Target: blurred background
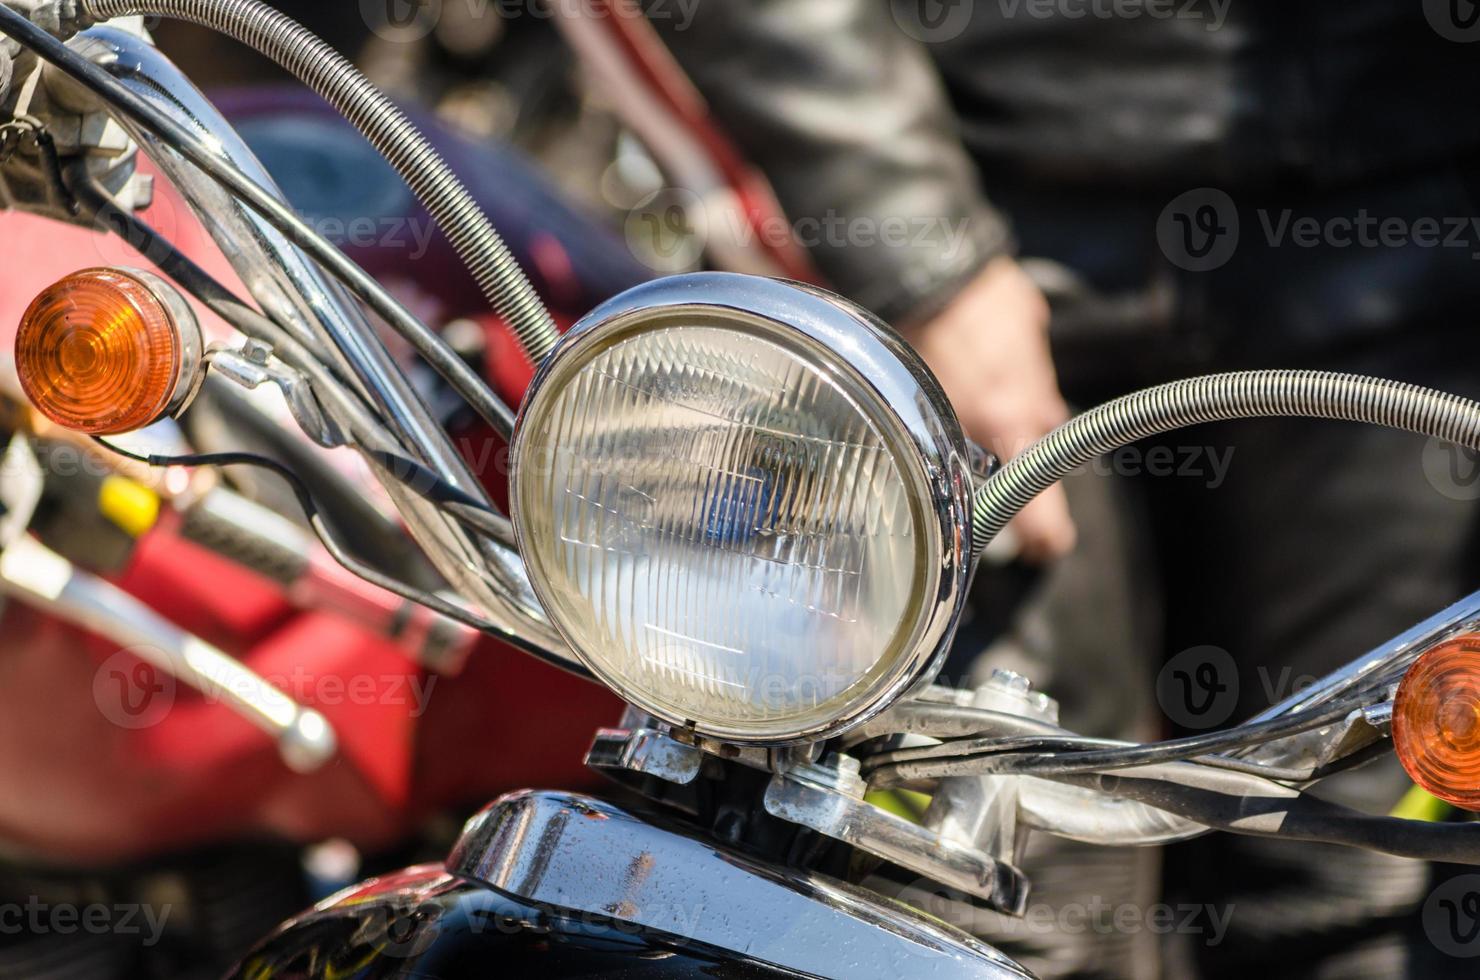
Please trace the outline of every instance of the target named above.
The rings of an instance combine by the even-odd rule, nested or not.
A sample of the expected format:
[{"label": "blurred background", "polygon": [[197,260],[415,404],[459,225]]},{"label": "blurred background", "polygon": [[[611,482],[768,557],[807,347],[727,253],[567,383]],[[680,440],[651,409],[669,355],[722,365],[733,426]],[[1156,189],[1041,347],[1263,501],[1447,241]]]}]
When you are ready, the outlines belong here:
[{"label": "blurred background", "polygon": [[[1212,371],[1270,367],[1346,369],[1478,395],[1480,124],[1475,22],[1460,4],[1361,2],[1336,12],[1241,0],[1159,4],[650,0],[647,20],[629,2],[278,2],[414,114],[492,218],[562,326],[613,294],[652,276],[712,267],[827,284],[880,314],[915,345],[954,403],[967,435],[1007,459],[1078,410],[1146,385]],[[1201,732],[1248,717],[1472,590],[1480,577],[1480,459],[1380,430],[1275,420],[1201,427],[1129,448],[1080,471],[1024,515],[990,551],[941,683],[972,686],[1000,668],[1019,672],[1061,700],[1064,724],[1087,735],[1144,740]],[[261,741],[181,755],[202,726],[146,737],[95,717],[92,702],[65,717],[93,736],[87,751],[25,741],[43,708],[0,714],[0,741],[56,760],[57,801],[0,803],[0,826],[47,857],[0,874],[9,894],[75,896],[106,888],[193,914],[174,946],[119,952],[116,934],[89,961],[56,944],[0,946],[0,969],[27,976],[206,975],[307,900],[370,872],[440,855],[463,814],[516,785],[599,786],[578,762],[593,727],[616,722],[617,701],[484,642],[459,676],[438,679],[424,718],[395,705],[335,718],[356,753],[330,794],[284,776]],[[938,910],[1053,978],[1423,978],[1474,975],[1435,935],[1430,902],[1459,872],[1375,855],[1219,837],[1158,849],[1115,851],[1033,840],[1025,860],[1041,908],[1175,909],[1186,928],[1035,928],[950,903]],[[148,24],[159,46],[224,109],[300,211],[445,336],[514,404],[530,378],[509,337],[404,185],[347,124],[264,57],[207,30],[169,21]],[[109,573],[199,629],[229,649],[280,664],[310,648],[347,659],[370,640],[271,598],[242,603],[250,588],[193,552],[125,545]],[[1468,819],[1414,790],[1397,765],[1377,764],[1330,788],[1335,799],[1374,812]],[[428,371],[417,381],[502,502],[501,446]],[[80,801],[114,799],[141,771],[154,781],[110,815],[129,830],[95,851],[98,823],[60,821]],[[36,250],[13,233],[0,256],[51,277],[76,265],[70,246]],[[10,669],[13,696],[81,640],[32,622],[54,646],[30,644],[33,674]],[[84,693],[115,650],[99,645],[66,682]],[[233,475],[230,486],[291,511],[281,489]],[[107,871],[52,873],[69,850]],[[382,643],[387,671],[426,676]],[[554,735],[531,736],[526,720],[537,711]]]}]

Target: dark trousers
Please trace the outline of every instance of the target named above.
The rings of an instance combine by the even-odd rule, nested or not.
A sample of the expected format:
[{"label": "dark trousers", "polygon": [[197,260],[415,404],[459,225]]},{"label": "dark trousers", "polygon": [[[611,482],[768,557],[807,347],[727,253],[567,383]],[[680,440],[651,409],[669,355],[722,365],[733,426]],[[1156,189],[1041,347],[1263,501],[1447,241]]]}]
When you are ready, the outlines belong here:
[{"label": "dark trousers", "polygon": [[[1237,723],[1480,586],[1480,463],[1473,455],[1402,433],[1341,422],[1262,420],[1197,426],[1114,455],[1066,481],[1082,539],[1077,553],[1025,585],[1019,571],[983,575],[975,671],[990,665],[1020,669],[1061,700],[1066,725],[1091,734],[1143,738],[1169,737]],[[1153,232],[1165,206],[1184,189],[1132,197],[1105,191],[1076,194],[998,183],[998,200],[1014,217],[1026,254],[1056,260],[1056,358],[1066,396],[1081,408],[1149,384],[1200,373],[1263,367],[1306,367],[1374,374],[1480,397],[1479,275],[1473,251],[1411,246],[1357,250],[1321,243],[1307,248],[1265,235],[1282,215],[1450,216],[1474,213],[1468,163],[1426,174],[1325,191],[1231,193],[1242,230],[1235,253],[1216,269],[1185,271]],[[983,929],[1047,977],[1374,978],[1474,976],[1476,960],[1449,957],[1421,913],[1426,898],[1451,872],[1366,852],[1219,834],[1166,848],[1159,856],[1035,840],[1027,862],[1039,902],[1052,907],[1107,904],[1127,911],[1075,929],[1072,915],[1049,929],[984,920]],[[1389,758],[1325,784],[1319,791],[1371,812],[1387,812],[1409,785]],[[1009,618],[991,607],[1015,586],[1026,597]]]}]

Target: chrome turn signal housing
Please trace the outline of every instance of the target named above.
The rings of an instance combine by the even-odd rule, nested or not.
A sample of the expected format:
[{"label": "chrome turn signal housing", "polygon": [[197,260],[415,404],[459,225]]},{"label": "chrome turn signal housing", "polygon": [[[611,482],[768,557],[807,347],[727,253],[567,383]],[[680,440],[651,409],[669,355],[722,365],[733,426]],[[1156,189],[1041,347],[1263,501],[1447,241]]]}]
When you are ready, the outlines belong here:
[{"label": "chrome turn signal housing", "polygon": [[1465,810],[1480,811],[1480,634],[1464,634],[1439,643],[1422,653],[1405,672],[1393,704],[1392,735],[1398,759],[1415,783],[1430,794]]},{"label": "chrome turn signal housing", "polygon": [[16,335],[15,360],[20,383],[28,399],[44,415],[60,426],[94,435],[109,435],[136,430],[183,409],[197,388],[201,374],[202,336],[193,312],[176,290],[158,276],[137,269],[93,268],[70,274],[42,291],[24,313]]},{"label": "chrome turn signal housing", "polygon": [[612,299],[575,325],[541,366],[522,405],[512,447],[512,518],[530,578],[551,620],[587,667],[628,701],[657,717],[715,740],[780,745],[829,737],[867,719],[937,671],[960,612],[968,580],[970,475],[961,429],[938,385],[914,352],[886,326],[845,300],[809,286],[733,274],[703,273],[657,280]]}]

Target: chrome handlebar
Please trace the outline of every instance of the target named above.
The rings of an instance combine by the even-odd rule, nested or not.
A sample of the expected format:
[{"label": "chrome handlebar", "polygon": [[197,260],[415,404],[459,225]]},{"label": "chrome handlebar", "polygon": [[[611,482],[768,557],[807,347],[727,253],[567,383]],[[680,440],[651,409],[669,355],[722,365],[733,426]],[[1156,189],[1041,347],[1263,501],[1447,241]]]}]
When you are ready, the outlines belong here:
[{"label": "chrome handlebar", "polygon": [[[161,172],[181,193],[257,301],[302,343],[340,371],[393,429],[393,443],[355,447],[360,449],[401,452],[420,459],[442,479],[486,502],[483,489],[394,362],[359,307],[291,242],[145,128],[125,122],[125,127]],[[442,575],[494,623],[574,666],[578,663],[540,608],[516,551],[506,545],[466,531],[461,524],[369,462],[414,536]],[[105,25],[81,33],[71,44],[123,84],[208,137],[223,162],[236,167],[282,200],[281,192],[249,148],[221,114],[168,58],[141,38]]]}]

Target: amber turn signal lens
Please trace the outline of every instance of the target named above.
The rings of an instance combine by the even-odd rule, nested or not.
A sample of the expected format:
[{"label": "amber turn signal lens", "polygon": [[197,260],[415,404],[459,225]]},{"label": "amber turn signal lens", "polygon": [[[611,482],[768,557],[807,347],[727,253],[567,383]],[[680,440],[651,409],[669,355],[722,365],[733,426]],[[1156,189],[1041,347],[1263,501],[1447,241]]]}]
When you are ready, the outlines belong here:
[{"label": "amber turn signal lens", "polygon": [[1407,671],[1395,697],[1391,732],[1400,762],[1414,782],[1433,796],[1468,810],[1480,810],[1480,635],[1471,634],[1444,641],[1421,655]]},{"label": "amber turn signal lens", "polygon": [[169,284],[151,274],[135,270],[96,268],[73,273],[44,290],[27,308],[17,332],[15,356],[18,375],[27,397],[42,414],[63,427],[97,435],[121,433],[143,427],[181,406],[192,388],[200,359],[200,331],[189,308]]}]

